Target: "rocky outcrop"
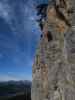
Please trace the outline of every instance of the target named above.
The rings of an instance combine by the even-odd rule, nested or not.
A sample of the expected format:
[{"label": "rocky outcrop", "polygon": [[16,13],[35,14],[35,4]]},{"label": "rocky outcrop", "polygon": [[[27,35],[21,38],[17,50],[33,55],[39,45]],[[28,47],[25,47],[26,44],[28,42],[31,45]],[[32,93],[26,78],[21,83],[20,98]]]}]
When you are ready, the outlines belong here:
[{"label": "rocky outcrop", "polygon": [[75,5],[75,0],[50,0],[47,9],[47,17],[45,21],[44,22],[42,32],[43,32],[43,36],[42,36],[38,47],[36,51],[36,55],[35,58],[32,73],[33,71],[32,93],[32,100],[75,100],[75,18],[75,10],[74,3]]}]

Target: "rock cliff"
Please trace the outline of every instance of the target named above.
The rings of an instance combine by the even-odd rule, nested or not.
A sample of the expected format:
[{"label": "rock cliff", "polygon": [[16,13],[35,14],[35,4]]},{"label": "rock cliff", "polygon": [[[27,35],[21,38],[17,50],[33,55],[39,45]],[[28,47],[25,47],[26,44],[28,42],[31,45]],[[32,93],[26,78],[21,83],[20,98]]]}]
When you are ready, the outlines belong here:
[{"label": "rock cliff", "polygon": [[47,9],[46,14],[46,18],[43,23],[42,32],[43,33],[40,40],[38,47],[36,51],[36,54],[33,66],[33,70],[32,71],[33,73],[32,78],[33,76],[32,85],[32,100],[75,100],[75,0],[49,0]]}]

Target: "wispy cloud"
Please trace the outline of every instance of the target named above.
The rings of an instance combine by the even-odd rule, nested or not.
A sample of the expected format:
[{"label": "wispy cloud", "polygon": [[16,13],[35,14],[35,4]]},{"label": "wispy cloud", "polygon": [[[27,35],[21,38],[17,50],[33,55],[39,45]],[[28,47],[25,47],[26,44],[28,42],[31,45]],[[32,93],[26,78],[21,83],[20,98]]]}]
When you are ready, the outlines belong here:
[{"label": "wispy cloud", "polygon": [[[35,50],[37,46],[40,36],[41,32],[39,28],[37,23],[36,22],[37,15],[36,14],[37,12],[35,8],[36,4],[37,1],[41,2],[39,1],[41,0],[0,0],[0,18],[4,19],[2,20],[0,20],[3,24],[4,22],[3,26],[2,25],[0,21],[1,28],[2,26],[4,30],[0,31],[0,71],[2,67],[3,69],[4,67],[7,71],[11,70],[9,69],[12,65],[13,67],[13,69],[18,71],[19,69],[24,70],[22,69],[25,68],[24,71],[26,71],[24,75],[22,75],[22,72],[20,74],[22,77],[20,78],[21,80],[23,76],[23,80],[24,79],[31,79],[31,72],[28,70],[31,70],[32,65],[35,52]],[[21,76],[17,77],[12,75],[5,74],[7,75],[0,75],[0,80],[18,80],[19,78]],[[15,72],[17,75],[16,71]],[[6,27],[6,31],[5,29]]]},{"label": "wispy cloud", "polygon": [[[31,57],[33,49],[34,48],[36,48],[36,45],[35,45],[37,42],[39,38],[41,32],[40,31],[37,24],[36,25],[36,20],[35,22],[37,15],[36,17],[36,12],[34,4],[35,1],[31,0],[25,1],[27,0],[19,0],[21,1],[15,0],[17,1],[13,0],[12,1],[12,3],[10,3],[10,0],[2,0],[4,1],[0,1],[0,17],[1,17],[5,20],[12,30],[12,33],[10,31],[10,34],[15,34],[14,35],[12,39],[12,35],[10,38],[8,34],[7,35],[3,34],[3,35],[0,34],[1,41],[0,43],[0,47],[3,48],[2,53],[6,53],[3,55],[7,55],[8,53],[6,52],[10,52],[10,55],[14,56],[13,59],[15,59],[16,58],[18,62],[18,60],[22,63],[23,63],[22,59],[25,59],[26,61],[27,62],[26,58],[27,60],[28,58],[31,59],[28,57]],[[26,2],[23,2],[24,1]]]},{"label": "wispy cloud", "polygon": [[26,74],[26,75],[23,73],[22,73],[19,75],[14,75],[14,73],[10,72],[7,73],[9,74],[0,74],[0,81],[8,81],[12,80],[16,81],[23,80],[32,80],[32,76],[30,74]]},{"label": "wispy cloud", "polygon": [[8,81],[12,80],[16,81],[20,80],[20,79],[13,76],[10,76],[6,74],[7,75],[0,75],[0,81]]}]

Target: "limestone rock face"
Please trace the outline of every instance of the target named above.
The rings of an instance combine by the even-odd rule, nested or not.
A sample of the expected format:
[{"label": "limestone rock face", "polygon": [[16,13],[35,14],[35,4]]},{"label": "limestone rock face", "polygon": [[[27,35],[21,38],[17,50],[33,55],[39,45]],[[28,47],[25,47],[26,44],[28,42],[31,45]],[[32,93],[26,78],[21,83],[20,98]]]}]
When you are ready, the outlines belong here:
[{"label": "limestone rock face", "polygon": [[75,100],[75,0],[50,0],[47,9],[47,17],[44,25],[43,28],[42,33],[43,31],[43,36],[42,36],[38,47],[36,51],[36,54],[33,66],[33,71],[32,69],[33,74],[32,87],[32,100]]}]

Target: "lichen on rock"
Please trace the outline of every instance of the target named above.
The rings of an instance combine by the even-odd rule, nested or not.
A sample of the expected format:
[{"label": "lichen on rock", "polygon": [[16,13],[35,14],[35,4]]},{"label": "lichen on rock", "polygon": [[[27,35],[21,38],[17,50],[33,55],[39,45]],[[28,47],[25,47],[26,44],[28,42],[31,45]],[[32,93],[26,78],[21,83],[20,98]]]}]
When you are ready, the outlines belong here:
[{"label": "lichen on rock", "polygon": [[[33,72],[32,89],[32,100],[75,100],[75,8],[74,3],[75,5],[75,0],[50,0],[48,5],[46,5],[45,14],[46,14],[46,18],[42,27],[42,33],[43,33],[37,50],[33,66]],[[42,21],[41,22],[42,24]]]}]

